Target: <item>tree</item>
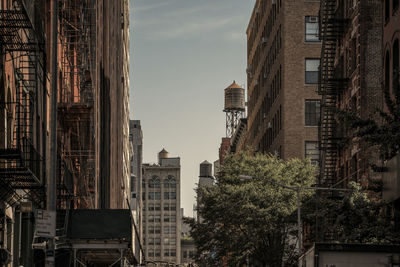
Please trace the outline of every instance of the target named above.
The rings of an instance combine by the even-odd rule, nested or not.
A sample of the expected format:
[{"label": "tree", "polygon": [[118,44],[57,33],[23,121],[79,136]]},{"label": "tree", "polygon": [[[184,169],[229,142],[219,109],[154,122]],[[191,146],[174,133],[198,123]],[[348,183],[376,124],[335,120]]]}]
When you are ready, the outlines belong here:
[{"label": "tree", "polygon": [[[314,235],[315,241],[322,241],[327,235],[332,234],[331,238],[337,242],[346,243],[394,244],[400,244],[400,234],[399,229],[396,229],[390,218],[382,214],[384,202],[370,199],[360,185],[351,181],[347,187],[353,191],[345,192],[341,192],[334,197],[328,194],[316,194],[309,198],[304,200],[302,204],[303,220],[307,225],[312,225],[318,229]],[[316,226],[314,222],[318,222]]]},{"label": "tree", "polygon": [[[246,259],[250,258],[255,266],[295,266],[297,258],[296,251],[296,216],[297,198],[295,192],[276,185],[272,182],[277,182],[291,186],[309,186],[315,182],[316,169],[310,165],[309,160],[292,159],[288,161],[284,161],[275,156],[259,154],[251,155],[247,150],[236,155],[227,155],[221,170],[221,175],[217,177],[215,186],[207,188],[198,188],[198,195],[201,201],[197,211],[201,218],[200,223],[193,220],[189,222],[192,228],[191,234],[197,247],[197,260],[201,266],[221,266],[221,262],[227,261],[229,266],[239,266],[246,263]],[[240,180],[239,175],[247,175],[260,178],[245,182]],[[302,198],[311,193],[303,191]]]},{"label": "tree", "polygon": [[390,87],[388,83],[384,87],[383,92],[385,108],[378,108],[376,112],[378,116],[366,118],[363,118],[356,113],[358,112],[350,112],[346,110],[338,111],[338,117],[339,119],[347,129],[351,130],[350,138],[345,138],[344,143],[347,143],[354,138],[360,142],[364,142],[370,145],[378,146],[380,150],[382,158],[391,158],[399,152],[400,148],[400,88],[399,81],[393,82],[393,94],[390,93]]}]

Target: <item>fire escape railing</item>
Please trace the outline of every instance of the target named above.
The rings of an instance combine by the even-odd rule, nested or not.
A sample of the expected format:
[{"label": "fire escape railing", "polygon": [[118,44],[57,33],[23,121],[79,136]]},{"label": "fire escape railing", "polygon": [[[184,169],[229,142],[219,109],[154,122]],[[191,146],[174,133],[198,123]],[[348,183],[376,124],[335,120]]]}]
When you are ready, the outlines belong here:
[{"label": "fire escape railing", "polygon": [[36,32],[28,15],[23,1],[19,0],[13,1],[13,9],[5,10],[0,10],[0,44],[4,52],[9,53],[14,71],[15,83],[13,86],[14,99],[4,101],[0,103],[0,108],[8,114],[7,120],[11,122],[7,129],[10,133],[7,144],[0,149],[0,179],[2,184],[2,188],[6,188],[6,191],[0,193],[3,195],[2,199],[11,200],[14,204],[20,196],[21,192],[30,196],[32,200],[38,203],[43,203],[44,199],[43,181],[44,177],[44,162],[42,156],[33,141],[34,135],[34,116],[36,108],[36,99],[45,83],[46,74],[45,69],[44,43]]},{"label": "fire escape railing", "polygon": [[337,57],[338,42],[344,31],[348,21],[344,15],[342,1],[330,0],[321,0],[320,15],[320,34],[322,41],[321,58],[318,93],[322,96],[320,113],[319,136],[320,160],[320,170],[319,185],[330,186],[336,183],[336,166],[338,151],[338,137],[336,133],[337,129],[337,103],[338,95],[346,84],[347,79],[343,77],[343,64]]}]

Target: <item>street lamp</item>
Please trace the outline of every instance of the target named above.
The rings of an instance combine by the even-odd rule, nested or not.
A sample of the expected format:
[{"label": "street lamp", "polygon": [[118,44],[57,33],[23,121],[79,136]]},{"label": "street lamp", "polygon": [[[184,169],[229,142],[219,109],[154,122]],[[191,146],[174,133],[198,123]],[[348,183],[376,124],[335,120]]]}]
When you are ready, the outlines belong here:
[{"label": "street lamp", "polygon": [[335,188],[329,187],[309,187],[293,186],[289,186],[269,180],[266,179],[261,177],[256,177],[245,175],[239,175],[239,179],[242,181],[249,181],[254,180],[265,181],[270,183],[287,189],[296,191],[297,199],[297,217],[298,239],[298,250],[299,256],[301,255],[302,241],[302,236],[301,215],[301,204],[300,191],[303,190],[315,190],[336,191],[352,191],[352,189]]}]

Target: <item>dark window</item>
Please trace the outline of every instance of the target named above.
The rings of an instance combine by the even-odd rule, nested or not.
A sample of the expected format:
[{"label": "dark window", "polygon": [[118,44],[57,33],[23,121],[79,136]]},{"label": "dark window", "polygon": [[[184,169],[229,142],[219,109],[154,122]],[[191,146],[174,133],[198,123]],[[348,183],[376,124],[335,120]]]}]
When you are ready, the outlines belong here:
[{"label": "dark window", "polygon": [[320,41],[319,36],[319,26],[318,17],[316,16],[306,16],[305,19],[305,40],[308,42],[318,42]]},{"label": "dark window", "polygon": [[318,126],[319,121],[320,117],[320,100],[305,100],[305,125],[308,126]]},{"label": "dark window", "polygon": [[390,91],[390,58],[389,51],[386,52],[385,61],[385,90],[388,94]]},{"label": "dark window", "polygon": [[392,6],[393,10],[393,13],[398,10],[399,6],[399,0],[393,0],[393,8]]},{"label": "dark window", "polygon": [[388,22],[390,18],[390,0],[385,0],[385,22]]},{"label": "dark window", "polygon": [[392,76],[393,85],[392,90],[393,94],[397,95],[398,94],[400,89],[400,85],[399,72],[400,72],[399,65],[399,41],[398,39],[394,41],[393,48],[393,78]]},{"label": "dark window", "polygon": [[352,49],[351,53],[352,57],[352,71],[354,71],[357,67],[357,40],[355,37],[352,41],[352,46],[351,50]]},{"label": "dark window", "polygon": [[317,84],[318,82],[319,73],[320,59],[306,59],[305,64],[305,83],[308,84]]},{"label": "dark window", "polygon": [[305,144],[305,156],[306,158],[310,158],[312,166],[313,165],[319,166],[318,165],[319,159],[319,155],[318,142],[316,141],[306,141]]},{"label": "dark window", "polygon": [[164,192],[164,199],[169,199],[169,192]]}]

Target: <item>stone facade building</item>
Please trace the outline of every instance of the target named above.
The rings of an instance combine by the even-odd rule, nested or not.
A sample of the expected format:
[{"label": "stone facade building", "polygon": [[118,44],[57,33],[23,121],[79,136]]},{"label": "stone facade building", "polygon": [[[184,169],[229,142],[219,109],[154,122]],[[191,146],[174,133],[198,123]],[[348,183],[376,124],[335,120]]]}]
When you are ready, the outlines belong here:
[{"label": "stone facade building", "polygon": [[181,225],[180,190],[181,181],[180,172],[180,157],[170,158],[168,152],[163,149],[158,155],[158,164],[143,164],[143,175],[142,188],[143,214],[142,218],[143,230],[143,243],[145,258],[152,261],[165,261],[173,263],[180,264],[181,258]]},{"label": "stone facade building", "polygon": [[319,158],[318,147],[318,126],[320,102],[320,96],[316,93],[318,82],[318,69],[320,62],[320,53],[321,45],[319,37],[318,21],[319,1],[275,0],[277,1],[257,0],[247,30],[247,56],[248,60],[247,75],[248,79],[247,104],[248,109],[247,124],[247,135],[244,143],[256,151],[277,154],[284,159],[309,157],[316,164]]}]

